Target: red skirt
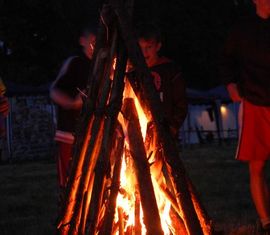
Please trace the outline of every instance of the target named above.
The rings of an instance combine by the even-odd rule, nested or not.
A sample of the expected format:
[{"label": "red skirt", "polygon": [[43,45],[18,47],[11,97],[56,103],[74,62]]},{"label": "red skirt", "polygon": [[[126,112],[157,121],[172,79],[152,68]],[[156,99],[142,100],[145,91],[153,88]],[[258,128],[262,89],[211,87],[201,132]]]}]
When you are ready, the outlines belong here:
[{"label": "red skirt", "polygon": [[244,100],[240,106],[239,115],[239,139],[237,153],[236,158],[240,160],[247,161],[266,160],[270,158],[270,107],[261,106],[257,106],[250,103]]}]

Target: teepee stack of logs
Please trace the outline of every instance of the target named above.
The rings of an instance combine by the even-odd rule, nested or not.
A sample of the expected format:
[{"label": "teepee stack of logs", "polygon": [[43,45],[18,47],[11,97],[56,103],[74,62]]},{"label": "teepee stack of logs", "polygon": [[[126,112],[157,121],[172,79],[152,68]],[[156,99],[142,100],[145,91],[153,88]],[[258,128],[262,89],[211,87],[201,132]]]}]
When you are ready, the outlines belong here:
[{"label": "teepee stack of logs", "polygon": [[[152,82],[151,75],[145,63],[144,58],[133,35],[131,17],[132,1],[112,0],[103,5],[100,18],[100,24],[94,56],[94,61],[89,78],[84,106],[77,130],[70,175],[67,183],[65,202],[58,227],[59,234],[103,235],[118,234],[122,235],[129,234],[139,235],[144,234],[153,235],[166,234],[207,235],[212,234],[212,228],[211,221],[201,204],[179,156],[179,152],[163,116],[159,97]],[[163,226],[155,187],[169,205],[169,216],[171,221],[166,232]],[[133,224],[127,225],[130,217],[119,204],[118,200],[119,194],[133,201],[134,209],[132,209]],[[133,191],[128,193],[121,183],[123,161],[126,165],[126,169],[134,180]],[[148,121],[148,126],[145,137],[142,136],[141,126],[135,99],[138,101]],[[127,59],[134,67],[136,81],[126,76]],[[128,94],[131,89],[135,98]]]}]

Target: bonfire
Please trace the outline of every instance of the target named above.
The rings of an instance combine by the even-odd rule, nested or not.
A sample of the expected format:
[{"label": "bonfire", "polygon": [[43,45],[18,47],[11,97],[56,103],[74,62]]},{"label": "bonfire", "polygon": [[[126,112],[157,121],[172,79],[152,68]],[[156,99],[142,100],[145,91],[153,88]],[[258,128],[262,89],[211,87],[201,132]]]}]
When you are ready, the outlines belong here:
[{"label": "bonfire", "polygon": [[[198,197],[179,156],[179,151],[167,125],[162,112],[160,100],[155,88],[139,47],[133,35],[130,10],[132,3],[118,0],[113,0],[103,6],[100,18],[100,24],[94,56],[94,62],[88,84],[84,106],[76,134],[76,142],[73,157],[71,172],[67,183],[65,203],[58,228],[60,234],[121,235],[202,235],[212,235],[212,224]],[[128,76],[127,60],[133,67],[135,76]]]}]

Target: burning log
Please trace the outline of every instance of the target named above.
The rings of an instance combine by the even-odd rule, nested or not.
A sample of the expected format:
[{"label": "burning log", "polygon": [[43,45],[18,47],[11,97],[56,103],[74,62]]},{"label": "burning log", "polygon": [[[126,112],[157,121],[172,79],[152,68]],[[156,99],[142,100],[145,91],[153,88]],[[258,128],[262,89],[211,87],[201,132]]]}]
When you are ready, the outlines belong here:
[{"label": "burning log", "polygon": [[[157,185],[165,197],[170,201],[172,206],[177,213],[181,222],[177,224],[182,225],[181,231],[184,231],[186,229],[183,226],[182,213],[175,199],[175,196],[172,189],[170,177],[166,167],[162,167],[162,169],[157,169],[159,173],[155,173],[155,177],[157,181]],[[213,233],[212,222],[202,204],[199,199],[199,197],[191,181],[187,175],[187,181],[190,193],[191,193],[192,200],[195,210],[197,214],[204,234],[209,235]],[[157,168],[156,161],[162,162],[162,156],[156,156],[158,155],[162,155],[162,151],[160,151],[160,144],[158,139],[156,133],[155,127],[151,124],[147,130],[146,140],[145,141],[146,149],[156,152],[153,154],[155,161],[150,168],[154,167]],[[166,184],[161,181],[164,176]],[[159,162],[158,165],[162,165]]]},{"label": "burning log", "polygon": [[188,233],[186,229],[183,221],[177,212],[173,209],[170,212],[170,216],[172,219],[172,223],[170,227],[172,228],[170,228],[173,232],[173,234],[178,235],[188,235]]},{"label": "burning log", "polygon": [[119,235],[124,235],[124,224],[123,213],[123,209],[120,207],[118,207],[118,213],[119,221],[118,219],[119,231]]},{"label": "burning log", "polygon": [[[63,232],[60,233],[65,234],[63,226],[69,227],[71,223],[71,219],[74,213],[75,203],[76,201],[80,201],[78,194],[78,189],[81,181],[83,166],[85,166],[86,157],[87,153],[89,159],[89,145],[93,151],[93,146],[97,146],[96,141],[99,134],[100,127],[97,123],[96,119],[93,115],[94,109],[94,104],[98,96],[92,97],[93,90],[96,91],[97,89],[97,83],[91,80],[97,81],[97,77],[103,77],[104,69],[99,69],[105,66],[106,62],[106,57],[102,46],[97,45],[94,55],[95,60],[95,64],[92,75],[90,80],[87,95],[88,96],[83,114],[79,122],[78,127],[76,133],[76,140],[70,174],[69,177],[66,189],[66,204],[62,213],[62,219],[57,227]],[[106,36],[106,32],[104,27],[100,27],[101,29],[99,35],[99,42],[104,40]]]},{"label": "burning log", "polygon": [[[166,167],[169,173],[170,180],[176,195],[177,201],[179,207],[183,213],[183,220],[188,230],[191,235],[199,235],[203,234],[193,203],[191,199],[191,195],[188,186],[186,174],[183,164],[180,159],[178,155],[178,150],[170,134],[169,129],[166,125],[166,122],[160,113],[162,113],[161,110],[157,111],[157,107],[161,107],[160,101],[158,96],[154,95],[157,92],[151,90],[154,89],[153,84],[145,81],[149,79],[145,76],[139,78],[142,86],[146,86],[140,91],[137,94],[142,105],[147,110],[149,116],[152,116],[155,125],[156,125],[160,141],[162,145],[164,151],[166,163]],[[138,91],[134,85],[133,81],[129,80],[133,85],[134,90]],[[150,90],[152,93],[152,97],[146,94]],[[148,111],[151,110],[151,113]],[[157,112],[157,116],[155,116]]]},{"label": "burning log", "polygon": [[135,208],[134,212],[135,218],[135,226],[134,224],[135,228],[134,231],[135,235],[141,235],[142,231],[141,232],[142,227],[141,229],[140,216],[140,200],[141,202],[139,192],[138,185],[136,185],[135,198]]},{"label": "burning log", "polygon": [[[96,224],[98,220],[99,216],[99,209],[101,205],[103,197],[103,191],[101,185],[104,185],[105,181],[106,170],[108,170],[109,164],[110,147],[108,150],[108,146],[111,146],[109,139],[115,127],[115,122],[119,111],[121,106],[122,97],[124,86],[124,73],[127,59],[125,51],[123,51],[121,47],[118,50],[118,56],[117,60],[116,69],[114,76],[112,88],[108,105],[110,108],[111,113],[107,112],[106,116],[105,125],[105,129],[103,137],[103,143],[96,167],[95,171],[98,178],[96,178],[93,190],[94,194],[90,206],[91,210],[88,215],[89,227],[89,233],[94,234]],[[113,57],[111,57],[111,61],[113,61]],[[109,68],[111,69],[112,63]]]},{"label": "burning log", "polygon": [[192,198],[193,204],[195,208],[197,214],[202,228],[204,233],[204,235],[211,235],[214,233],[212,220],[211,220],[209,216],[199,199],[198,193],[197,192],[195,188],[190,179],[188,179],[188,185]]},{"label": "burning log", "polygon": [[[90,197],[87,197],[87,193],[86,192],[84,196],[83,200],[84,199],[82,207],[81,217],[80,221],[76,220],[76,223],[80,224],[79,229],[79,234],[85,234],[85,228],[87,216],[87,213],[89,209],[89,203],[91,199]],[[92,177],[89,184],[88,191],[92,191],[94,181],[94,177]]]},{"label": "burning log", "polygon": [[147,230],[147,234],[152,234],[159,235],[163,234],[161,227],[159,213],[152,183],[151,178],[149,165],[147,159],[142,136],[140,129],[140,125],[135,106],[133,99],[128,98],[124,100],[122,111],[124,116],[124,117],[130,150],[132,156],[134,161],[135,171],[138,183],[141,201],[142,206],[144,214],[144,222]]},{"label": "burning log", "polygon": [[109,196],[107,208],[105,212],[104,222],[100,232],[101,235],[111,234],[113,225],[113,221],[115,213],[116,205],[116,199],[118,194],[120,183],[120,174],[122,157],[123,151],[124,141],[123,134],[118,134],[118,132],[116,132],[115,136],[116,141],[116,145],[115,150],[111,152],[111,158],[114,157],[115,159],[113,175],[112,179],[112,183],[110,187],[110,196]]},{"label": "burning log", "polygon": [[[80,220],[84,195],[87,192],[89,199],[92,195],[92,190],[88,191],[88,187],[89,181],[92,177],[97,177],[94,173],[94,169],[97,161],[106,162],[103,157],[98,157],[101,155],[106,156],[106,148],[108,144],[108,138],[113,128],[113,124],[119,111],[122,97],[122,91],[118,88],[123,86],[123,78],[126,65],[126,57],[124,52],[119,49],[119,54],[122,62],[117,64],[117,71],[115,74],[115,83],[113,86],[114,91],[111,91],[111,81],[110,77],[113,60],[113,56],[115,55],[116,43],[116,33],[113,40],[112,49],[111,47],[108,60],[107,71],[104,75],[102,86],[100,89],[99,95],[100,99],[98,105],[97,110],[104,110],[103,113],[97,112],[94,114],[89,125],[87,138],[85,138],[85,141],[78,158],[75,158],[76,167],[74,167],[70,177],[69,184],[67,190],[68,199],[66,200],[67,204],[63,216],[63,218],[58,227],[64,226],[69,223],[71,234],[76,234],[78,229],[78,221]],[[108,104],[111,108],[112,114],[111,112],[112,118],[104,117],[109,96],[111,103]],[[98,179],[95,180],[94,187],[96,189],[100,182],[102,181],[98,174]],[[90,201],[96,200],[92,198],[100,198],[93,196]],[[103,162],[98,166],[103,167]],[[98,195],[97,190],[93,191]],[[118,108],[118,111],[112,110]],[[76,161],[76,159],[80,159],[80,161]]]}]

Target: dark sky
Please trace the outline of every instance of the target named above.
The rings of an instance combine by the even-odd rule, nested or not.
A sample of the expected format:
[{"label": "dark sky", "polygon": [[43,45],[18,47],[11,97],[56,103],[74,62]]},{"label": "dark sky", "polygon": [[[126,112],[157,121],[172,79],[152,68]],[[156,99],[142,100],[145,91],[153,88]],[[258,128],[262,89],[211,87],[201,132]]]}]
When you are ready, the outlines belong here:
[{"label": "dark sky", "polygon": [[[6,56],[3,50],[0,54],[0,73],[4,79],[19,82],[35,84],[53,80],[62,60],[75,49],[77,30],[83,22],[97,21],[103,1],[99,0],[62,0],[54,1],[16,0],[8,1],[0,0],[0,39],[13,51],[12,55]],[[134,0],[134,23],[146,21],[156,21],[160,26],[164,37],[162,53],[173,59],[181,65],[189,87],[205,89],[219,84],[217,67],[218,57],[227,33],[238,15],[242,14],[243,10],[247,5],[245,0],[172,0],[168,1],[162,0]]]}]

